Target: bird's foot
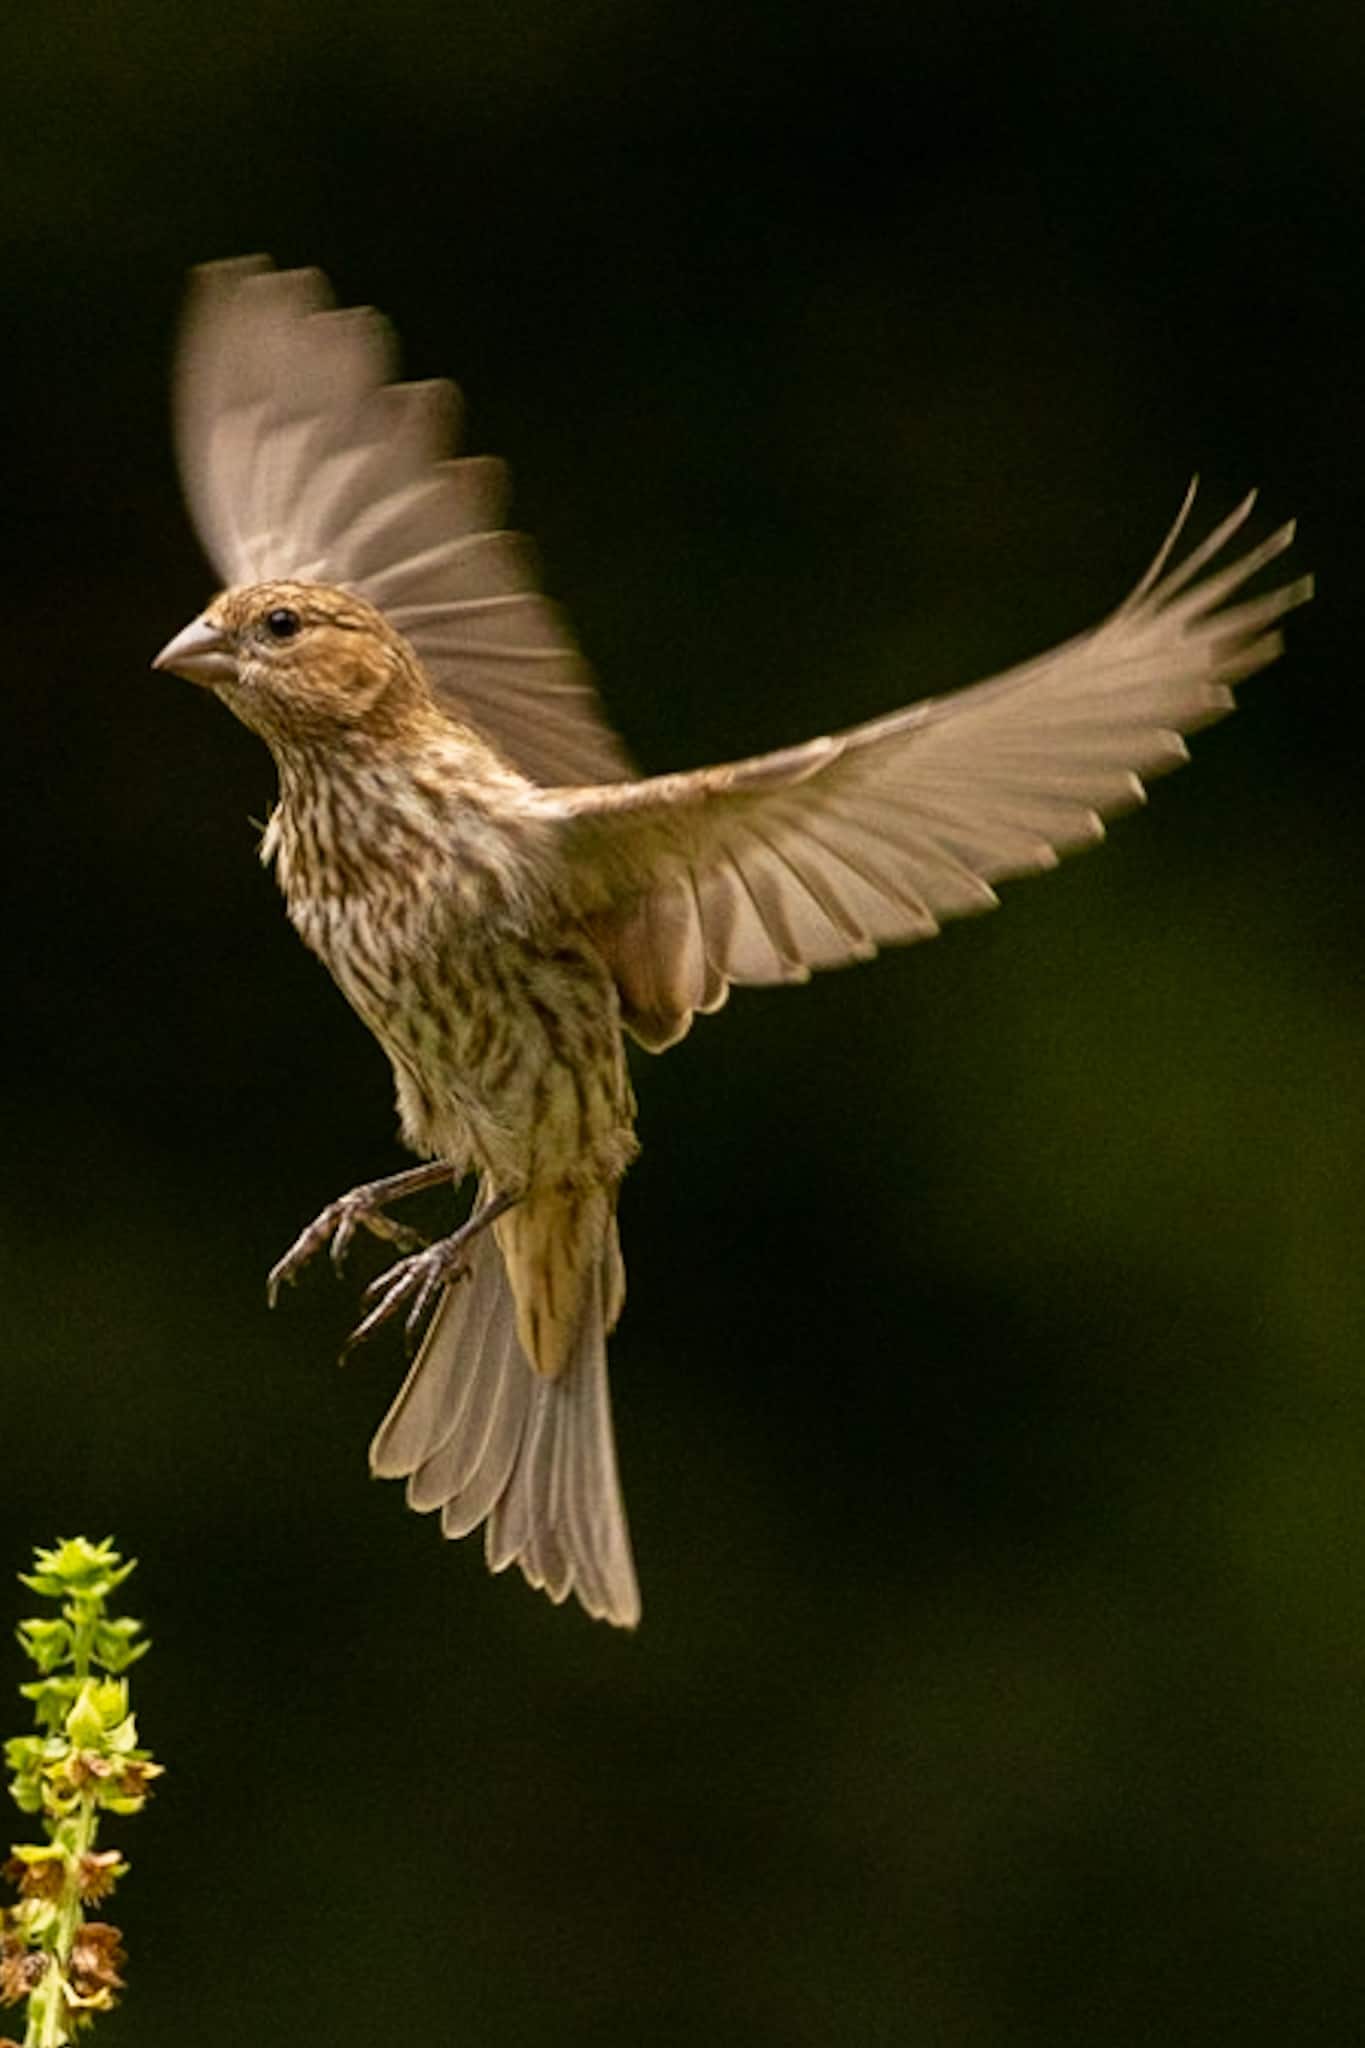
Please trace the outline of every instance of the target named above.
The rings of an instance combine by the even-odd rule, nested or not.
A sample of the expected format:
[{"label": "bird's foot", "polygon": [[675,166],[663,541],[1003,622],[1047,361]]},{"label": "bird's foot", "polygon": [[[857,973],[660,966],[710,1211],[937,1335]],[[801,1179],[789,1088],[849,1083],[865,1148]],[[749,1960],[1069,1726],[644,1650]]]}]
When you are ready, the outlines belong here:
[{"label": "bird's foot", "polygon": [[516,1196],[502,1195],[491,1198],[459,1230],[397,1261],[368,1286],[361,1298],[368,1310],[349,1337],[341,1353],[343,1360],[407,1305],[405,1332],[409,1352],[414,1348],[425,1317],[444,1288],[462,1279],[468,1271],[470,1246],[477,1236],[516,1202]]},{"label": "bird's foot", "polygon": [[427,1242],[420,1233],[391,1219],[385,1212],[385,1204],[450,1178],[450,1168],[433,1164],[359,1186],[328,1204],[300,1235],[267,1275],[268,1305],[275,1307],[282,1285],[293,1282],[306,1263],[330,1243],[331,1262],[339,1273],[359,1227],[405,1250],[414,1250]]}]

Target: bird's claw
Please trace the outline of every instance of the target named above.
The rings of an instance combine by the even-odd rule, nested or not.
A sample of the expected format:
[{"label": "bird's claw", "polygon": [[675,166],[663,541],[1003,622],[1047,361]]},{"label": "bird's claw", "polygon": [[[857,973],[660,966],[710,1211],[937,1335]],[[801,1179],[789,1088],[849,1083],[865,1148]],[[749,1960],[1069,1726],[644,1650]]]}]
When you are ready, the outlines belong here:
[{"label": "bird's claw", "polygon": [[405,1319],[405,1335],[408,1352],[415,1348],[425,1317],[444,1287],[464,1277],[468,1269],[467,1241],[462,1231],[401,1259],[371,1282],[362,1295],[362,1304],[373,1304],[347,1339],[341,1354],[343,1360],[410,1302]]},{"label": "bird's claw", "polygon": [[275,1308],[282,1285],[293,1283],[304,1266],[330,1242],[330,1261],[339,1274],[359,1228],[409,1251],[427,1243],[420,1233],[388,1217],[371,1189],[363,1186],[334,1200],[309,1224],[271,1270],[267,1280],[268,1306]]},{"label": "bird's claw", "polygon": [[425,1246],[428,1240],[416,1229],[395,1221],[380,1208],[354,1204],[347,1207],[335,1231],[330,1250],[331,1262],[339,1275],[342,1270],[357,1228],[362,1226],[373,1235],[395,1245],[402,1251],[415,1251]]}]

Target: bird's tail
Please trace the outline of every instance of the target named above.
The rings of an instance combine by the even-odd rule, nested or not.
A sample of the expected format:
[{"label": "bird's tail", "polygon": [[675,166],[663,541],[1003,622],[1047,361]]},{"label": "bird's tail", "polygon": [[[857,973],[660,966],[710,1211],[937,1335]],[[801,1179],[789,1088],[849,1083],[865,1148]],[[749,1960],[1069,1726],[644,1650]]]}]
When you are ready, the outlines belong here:
[{"label": "bird's tail", "polygon": [[[621,1309],[623,1273],[611,1194],[599,1189],[578,1199],[548,1193],[531,1199],[473,1241],[468,1276],[446,1290],[409,1375],[371,1445],[370,1466],[376,1477],[406,1477],[408,1503],[420,1512],[440,1509],[443,1534],[459,1538],[485,1522],[487,1562],[495,1573],[516,1561],[529,1582],[560,1603],[572,1590],[590,1614],[629,1628],[639,1620],[640,1602],[616,1462],[606,1366],[606,1337]],[[549,1369],[536,1370],[526,1352],[528,1340]],[[520,1282],[514,1296],[508,1263]]]}]

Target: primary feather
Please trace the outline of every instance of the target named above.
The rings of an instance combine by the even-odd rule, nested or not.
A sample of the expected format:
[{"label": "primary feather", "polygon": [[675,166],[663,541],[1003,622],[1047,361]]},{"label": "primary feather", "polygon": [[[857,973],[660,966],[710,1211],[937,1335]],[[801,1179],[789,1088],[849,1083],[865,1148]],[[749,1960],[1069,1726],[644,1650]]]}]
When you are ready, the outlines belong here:
[{"label": "primary feather", "polygon": [[1059,856],[1103,837],[1104,818],[1144,800],[1143,780],[1187,758],[1182,735],[1223,715],[1233,704],[1232,685],[1278,654],[1277,619],[1311,593],[1307,577],[1226,610],[1226,600],[1292,542],[1290,523],[1213,575],[1197,579],[1245,522],[1255,499],[1249,497],[1175,569],[1161,573],[1191,508],[1193,486],[1170,535],[1141,585],[1098,629],[996,678],[827,737],[725,766],[567,794],[568,845],[599,940],[616,974],[629,1026],[655,1050],[683,1036],[695,1012],[717,1008],[731,983],[802,981],[813,970],[868,957],[880,946],[932,936],[944,919],[994,906],[994,882],[1054,867]]},{"label": "primary feather", "polygon": [[397,354],[388,324],[373,309],[336,309],[325,279],[315,270],[276,272],[263,257],[205,265],[194,273],[176,362],[175,415],[180,465],[189,506],[206,551],[228,586],[304,579],[349,588],[375,604],[416,649],[434,690],[461,719],[481,730],[534,782],[563,784],[613,779],[632,772],[626,754],[605,720],[590,673],[560,612],[537,590],[530,551],[521,537],[499,530],[507,495],[504,465],[491,458],[450,459],[459,437],[460,394],[447,382],[393,384]]}]

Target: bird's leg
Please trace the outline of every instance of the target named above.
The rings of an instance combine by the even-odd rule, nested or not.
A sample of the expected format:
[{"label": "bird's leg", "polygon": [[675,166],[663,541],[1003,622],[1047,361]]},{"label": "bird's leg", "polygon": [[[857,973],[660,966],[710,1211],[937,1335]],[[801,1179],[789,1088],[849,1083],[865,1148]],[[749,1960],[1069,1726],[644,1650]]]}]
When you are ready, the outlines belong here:
[{"label": "bird's leg", "polygon": [[282,1284],[293,1281],[302,1267],[330,1241],[333,1265],[340,1270],[358,1226],[405,1249],[420,1246],[425,1242],[419,1233],[390,1219],[384,1212],[388,1204],[454,1178],[447,1162],[431,1162],[355,1188],[327,1205],[270,1271],[267,1283],[269,1305],[274,1307]]},{"label": "bird's leg", "polygon": [[492,1196],[454,1233],[395,1263],[369,1285],[362,1297],[363,1303],[375,1303],[347,1339],[342,1356],[367,1339],[407,1303],[406,1331],[409,1348],[414,1344],[424,1316],[443,1287],[462,1277],[467,1269],[467,1252],[474,1239],[521,1199],[518,1194],[504,1193]]}]

